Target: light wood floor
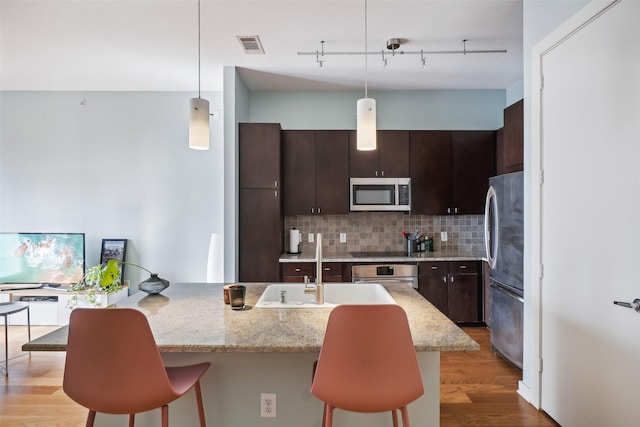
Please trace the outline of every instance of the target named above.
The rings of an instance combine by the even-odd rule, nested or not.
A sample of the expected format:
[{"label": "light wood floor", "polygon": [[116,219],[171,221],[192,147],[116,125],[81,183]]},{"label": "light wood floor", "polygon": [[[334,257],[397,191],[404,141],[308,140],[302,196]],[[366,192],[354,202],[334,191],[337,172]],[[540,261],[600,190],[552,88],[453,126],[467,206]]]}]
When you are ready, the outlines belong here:
[{"label": "light wood floor", "polygon": [[[551,419],[528,404],[516,393],[518,381],[521,377],[521,372],[494,354],[491,348],[488,331],[484,328],[464,328],[467,333],[481,345],[480,352],[441,353],[441,427],[491,426],[510,427],[553,427],[558,426]],[[26,426],[84,426],[87,411],[69,399],[61,389],[65,353],[34,352],[31,356],[19,357],[9,362],[9,379],[0,374],[0,427]],[[20,354],[20,346],[27,339],[26,327],[9,326],[10,357]],[[32,330],[33,337],[39,336],[54,328],[34,326]],[[0,352],[4,358],[3,348]]]}]

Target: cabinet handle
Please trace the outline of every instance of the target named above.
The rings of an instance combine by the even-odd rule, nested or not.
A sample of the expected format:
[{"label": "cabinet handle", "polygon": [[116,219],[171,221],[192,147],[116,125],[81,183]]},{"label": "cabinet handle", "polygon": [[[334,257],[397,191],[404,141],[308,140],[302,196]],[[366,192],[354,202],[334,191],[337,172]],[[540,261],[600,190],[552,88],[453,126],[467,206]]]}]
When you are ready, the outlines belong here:
[{"label": "cabinet handle", "polygon": [[450,282],[453,283],[454,281],[454,276],[451,275],[450,278]]},{"label": "cabinet handle", "polygon": [[450,214],[451,212],[451,208],[447,208],[447,213]]},{"label": "cabinet handle", "polygon": [[384,171],[381,171],[381,176],[384,177]]},{"label": "cabinet handle", "polygon": [[324,271],[331,271],[331,268],[329,267],[324,267]]},{"label": "cabinet handle", "polygon": [[275,198],[278,198],[278,192],[276,189],[274,192]]},{"label": "cabinet handle", "polygon": [[460,269],[465,269],[468,267],[465,265],[460,265]]},{"label": "cabinet handle", "polygon": [[456,206],[454,209],[454,213],[458,214],[456,213],[458,213],[458,209]]},{"label": "cabinet handle", "polygon": [[315,208],[311,208],[311,214],[314,214],[315,212]]},{"label": "cabinet handle", "polygon": [[443,276],[443,282],[446,283],[447,283],[447,276]]},{"label": "cabinet handle", "polygon": [[321,209],[319,206],[317,209],[317,213],[320,214],[321,213]]},{"label": "cabinet handle", "polygon": [[300,268],[296,268],[295,270],[296,272],[300,272],[302,270]]},{"label": "cabinet handle", "polygon": [[431,266],[432,271],[433,270],[437,270],[439,268],[436,266]]},{"label": "cabinet handle", "polygon": [[277,188],[278,188],[278,181],[276,181],[278,180],[274,181],[274,187]]}]

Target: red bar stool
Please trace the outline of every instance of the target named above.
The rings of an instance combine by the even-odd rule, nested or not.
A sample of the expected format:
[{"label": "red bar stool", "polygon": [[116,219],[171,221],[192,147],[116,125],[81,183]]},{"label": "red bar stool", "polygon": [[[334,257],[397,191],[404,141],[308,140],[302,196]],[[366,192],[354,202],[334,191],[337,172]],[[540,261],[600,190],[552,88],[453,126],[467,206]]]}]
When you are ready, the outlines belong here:
[{"label": "red bar stool", "polygon": [[406,314],[399,305],[339,305],[331,311],[323,343],[312,383],[311,393],[324,402],[323,427],[332,427],[334,408],[357,412],[367,413],[391,411],[394,427],[398,427],[397,409],[401,411],[403,427],[409,427],[409,419],[407,405],[423,395],[424,389]]},{"label": "red bar stool", "polygon": [[112,414],[129,414],[129,427],[134,425],[135,414],[161,407],[162,427],[168,426],[168,404],[195,387],[198,414],[201,427],[205,427],[205,421],[199,380],[211,364],[207,362],[189,366],[165,367],[162,360],[147,319],[141,311],[128,308],[76,308],[71,312],[63,384],[63,391],[72,399],[89,410],[86,426],[92,427],[97,412]]},{"label": "red bar stool", "polygon": [[0,316],[4,317],[5,341],[5,360],[4,362],[5,376],[9,375],[8,361],[10,360],[8,354],[8,316],[22,311],[27,310],[28,339],[31,342],[30,316],[29,307],[28,303],[24,302],[4,302],[0,304]]}]

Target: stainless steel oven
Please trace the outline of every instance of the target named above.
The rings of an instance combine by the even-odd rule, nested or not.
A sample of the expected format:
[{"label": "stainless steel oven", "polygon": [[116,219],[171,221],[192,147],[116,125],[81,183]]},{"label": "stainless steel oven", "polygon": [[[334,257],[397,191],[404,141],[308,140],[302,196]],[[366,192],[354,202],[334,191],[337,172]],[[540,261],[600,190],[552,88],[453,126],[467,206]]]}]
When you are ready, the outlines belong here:
[{"label": "stainless steel oven", "polygon": [[357,283],[373,282],[376,283],[395,283],[399,282],[411,284],[409,285],[418,290],[418,268],[417,264],[370,264],[366,265],[356,265],[352,266],[352,282]]}]

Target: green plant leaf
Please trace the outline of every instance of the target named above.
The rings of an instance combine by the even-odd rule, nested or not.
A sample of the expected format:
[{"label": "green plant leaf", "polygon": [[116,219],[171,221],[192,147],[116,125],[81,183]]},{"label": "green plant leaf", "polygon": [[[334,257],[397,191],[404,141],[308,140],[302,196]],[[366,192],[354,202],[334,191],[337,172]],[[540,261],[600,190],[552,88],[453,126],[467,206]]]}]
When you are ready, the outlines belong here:
[{"label": "green plant leaf", "polygon": [[106,265],[102,273],[100,281],[100,286],[104,288],[108,287],[115,283],[117,284],[120,274],[120,270],[118,265],[118,261],[114,260],[109,260]]}]

